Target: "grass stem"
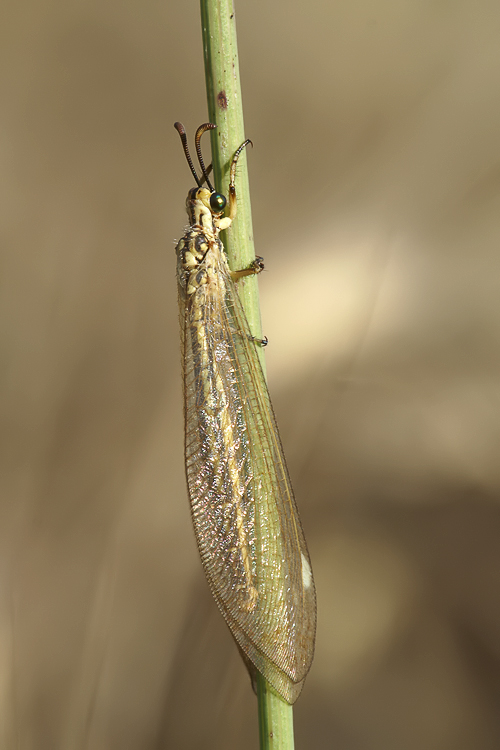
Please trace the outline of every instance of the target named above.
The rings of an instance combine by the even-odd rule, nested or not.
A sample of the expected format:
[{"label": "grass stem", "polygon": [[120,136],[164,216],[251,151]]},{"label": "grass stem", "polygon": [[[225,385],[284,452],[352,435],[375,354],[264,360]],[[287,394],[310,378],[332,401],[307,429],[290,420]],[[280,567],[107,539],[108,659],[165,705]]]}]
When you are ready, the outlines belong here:
[{"label": "grass stem", "polygon": [[[235,12],[232,0],[201,0],[201,14],[209,120],[218,126],[212,133],[212,150],[215,187],[220,192],[227,196],[230,163],[236,150],[245,139],[236,32]],[[293,708],[281,698],[259,673],[257,681],[260,745],[261,750],[294,750],[293,728]],[[236,270],[248,267],[255,257],[247,165],[248,148],[244,150],[238,162],[236,186],[238,211],[234,222],[223,238],[231,269]],[[257,277],[249,276],[239,283],[238,291],[253,335],[262,339]],[[260,348],[261,363],[264,368],[263,352]]]}]

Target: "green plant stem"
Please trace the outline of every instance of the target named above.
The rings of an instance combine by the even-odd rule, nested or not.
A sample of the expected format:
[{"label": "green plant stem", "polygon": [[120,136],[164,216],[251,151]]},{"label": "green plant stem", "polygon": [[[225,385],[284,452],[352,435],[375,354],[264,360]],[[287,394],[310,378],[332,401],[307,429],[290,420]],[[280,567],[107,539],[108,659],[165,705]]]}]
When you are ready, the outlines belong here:
[{"label": "green plant stem", "polygon": [[260,746],[261,750],[293,750],[294,746],[293,721],[293,707],[284,701],[265,680],[262,676],[257,674],[257,683]]},{"label": "green plant stem", "polygon": [[[230,165],[234,154],[245,138],[236,33],[235,15],[232,0],[201,0],[201,14],[209,121],[217,125],[217,129],[211,132],[214,181],[217,190],[227,196]],[[236,181],[237,203],[237,215],[229,230],[223,233],[222,239],[232,270],[238,270],[248,267],[255,258],[247,164],[247,155],[249,147],[242,152],[238,162]],[[256,277],[248,277],[239,284],[238,289],[252,333],[258,338],[262,338],[262,334],[257,281]],[[261,364],[265,369],[263,351],[259,350]]]},{"label": "green plant stem", "polygon": [[[235,15],[232,0],[201,0],[201,14],[209,119],[218,126],[212,133],[212,148],[214,181],[217,190],[226,195],[229,181],[229,169],[234,153],[245,139],[236,34]],[[260,744],[261,750],[293,750],[293,708],[276,693],[259,673],[257,679]],[[247,148],[242,154],[238,162],[236,185],[238,212],[230,230],[225,233],[223,240],[231,268],[237,270],[248,267],[255,258],[247,166]],[[251,276],[239,282],[238,290],[253,335],[262,338],[257,278]],[[264,369],[264,353],[260,350],[261,361]]]}]

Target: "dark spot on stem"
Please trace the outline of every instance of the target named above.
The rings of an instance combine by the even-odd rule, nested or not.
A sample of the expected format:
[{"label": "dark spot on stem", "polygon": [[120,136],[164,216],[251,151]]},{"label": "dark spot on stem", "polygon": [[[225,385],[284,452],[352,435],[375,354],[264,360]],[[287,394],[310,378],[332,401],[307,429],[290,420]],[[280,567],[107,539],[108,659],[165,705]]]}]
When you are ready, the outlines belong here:
[{"label": "dark spot on stem", "polygon": [[218,106],[222,109],[227,109],[227,99],[226,94],[224,90],[222,90],[218,93],[217,98]]}]

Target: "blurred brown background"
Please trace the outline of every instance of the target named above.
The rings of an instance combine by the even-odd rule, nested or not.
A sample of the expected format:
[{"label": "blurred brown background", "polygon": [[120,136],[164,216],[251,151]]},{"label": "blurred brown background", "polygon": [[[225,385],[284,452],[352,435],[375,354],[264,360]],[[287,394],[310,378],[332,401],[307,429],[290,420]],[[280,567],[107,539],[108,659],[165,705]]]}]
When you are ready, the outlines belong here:
[{"label": "blurred brown background", "polygon": [[[319,618],[316,659],[295,712],[297,748],[340,748],[344,750],[491,750],[500,744],[500,509],[499,258],[500,6],[492,0],[441,2],[343,2],[312,4],[242,0],[236,7],[247,134],[255,143],[249,159],[257,250],[267,262],[260,286],[270,385],[318,582]],[[172,122],[180,118],[190,134],[206,117],[198,3],[11,1],[3,4],[0,133],[2,450],[0,532],[0,748],[24,750],[136,750],[257,748],[256,702],[229,634],[208,596],[191,529],[183,472],[180,374],[174,248],[186,222],[183,202],[192,182]]]}]

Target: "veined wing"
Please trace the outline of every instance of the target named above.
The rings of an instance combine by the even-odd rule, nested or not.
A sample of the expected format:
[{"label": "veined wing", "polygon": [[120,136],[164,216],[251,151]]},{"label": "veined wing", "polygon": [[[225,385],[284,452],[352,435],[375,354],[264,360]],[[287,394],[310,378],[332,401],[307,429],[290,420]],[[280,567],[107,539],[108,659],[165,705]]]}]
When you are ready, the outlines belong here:
[{"label": "veined wing", "polygon": [[212,591],[232,633],[244,654],[278,692],[291,704],[298,697],[313,656],[316,615],[315,593],[308,553],[267,388],[253,340],[223,253],[218,244],[199,267],[201,282],[189,297],[181,297],[181,325],[183,330],[186,443],[186,470],[195,532],[204,569]]}]

